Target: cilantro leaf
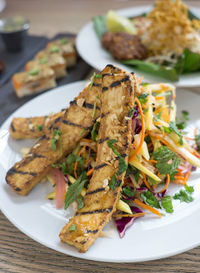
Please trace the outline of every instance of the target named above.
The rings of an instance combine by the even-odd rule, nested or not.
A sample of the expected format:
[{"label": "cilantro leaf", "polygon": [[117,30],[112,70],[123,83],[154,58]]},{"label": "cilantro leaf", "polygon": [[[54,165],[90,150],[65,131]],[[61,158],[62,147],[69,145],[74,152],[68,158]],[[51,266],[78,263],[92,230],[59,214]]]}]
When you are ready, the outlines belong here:
[{"label": "cilantro leaf", "polygon": [[199,134],[195,136],[195,140],[197,145],[197,151],[200,151],[200,134]]},{"label": "cilantro leaf", "polygon": [[53,138],[51,140],[50,138],[51,144],[51,149],[54,151],[56,151],[57,146],[56,148],[56,146],[57,140]]},{"label": "cilantro leaf", "polygon": [[193,186],[188,186],[187,184],[184,186],[186,191],[191,194],[195,191],[194,190]]},{"label": "cilantro leaf", "polygon": [[190,193],[188,191],[184,190],[180,190],[178,194],[177,192],[173,197],[173,199],[178,200],[180,200],[180,202],[184,202],[188,203],[193,201],[194,200]]},{"label": "cilantro leaf", "polygon": [[131,174],[133,174],[136,180],[137,183],[140,175],[140,171],[131,165],[129,163],[126,173],[125,178],[126,178]]},{"label": "cilantro leaf", "polygon": [[130,187],[131,186],[125,186],[127,187],[123,187],[122,192],[123,194],[129,197],[133,197],[135,194],[135,190]]},{"label": "cilantro leaf", "polygon": [[182,145],[183,145],[183,137],[181,133],[178,129],[176,125],[176,123],[171,121],[169,125],[169,127],[167,127],[163,126],[164,131],[168,133],[174,132],[175,134],[179,136],[179,144]]},{"label": "cilantro leaf", "polygon": [[161,201],[161,204],[163,208],[164,208],[167,213],[173,213],[174,209],[173,211],[172,199],[171,196],[167,195],[163,197]]},{"label": "cilantro leaf", "polygon": [[72,202],[77,199],[77,198],[80,194],[85,184],[88,180],[87,177],[86,172],[83,172],[74,183],[70,185],[66,194],[65,199],[65,204],[64,208],[67,209]]},{"label": "cilantro leaf", "polygon": [[149,205],[156,208],[161,208],[159,202],[156,198],[150,191],[147,191],[140,194],[140,195],[144,202]]},{"label": "cilantro leaf", "polygon": [[109,185],[110,189],[114,191],[116,188],[117,184],[117,180],[115,174],[114,174],[111,179],[109,183]]},{"label": "cilantro leaf", "polygon": [[156,153],[155,151],[153,154],[154,159],[157,161],[156,165],[155,165],[161,174],[169,174],[171,179],[173,179],[174,175],[177,173],[177,169],[180,164],[181,161],[174,152],[172,152],[169,148],[165,146],[160,146]]}]

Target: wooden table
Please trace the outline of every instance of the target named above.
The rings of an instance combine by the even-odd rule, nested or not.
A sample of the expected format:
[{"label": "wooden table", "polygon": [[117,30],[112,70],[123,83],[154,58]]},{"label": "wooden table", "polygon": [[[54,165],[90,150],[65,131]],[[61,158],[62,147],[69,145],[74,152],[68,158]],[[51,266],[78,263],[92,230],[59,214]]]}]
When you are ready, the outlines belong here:
[{"label": "wooden table", "polygon": [[[97,273],[104,272],[111,272],[115,273],[120,272],[150,272],[154,273],[161,272],[167,273],[176,272],[200,272],[200,246],[194,249],[173,257],[160,260],[141,263],[132,263],[122,264],[95,262],[79,259],[62,254],[47,248],[32,240],[22,233],[9,222],[1,212],[0,215],[0,273],[4,273],[8,272],[12,273],[53,272],[51,273],[68,272],[93,272]],[[61,0],[57,1],[53,0],[8,0],[7,7],[0,17],[9,16],[16,14],[20,14],[30,19],[31,23],[30,33],[52,36],[58,32],[78,32],[83,25],[95,15],[104,13],[109,9],[118,9],[135,5],[150,4],[154,1],[140,0],[131,1],[121,0],[102,0],[98,1],[92,0]],[[200,8],[200,0],[184,1]],[[190,236],[186,230],[186,236]]]}]

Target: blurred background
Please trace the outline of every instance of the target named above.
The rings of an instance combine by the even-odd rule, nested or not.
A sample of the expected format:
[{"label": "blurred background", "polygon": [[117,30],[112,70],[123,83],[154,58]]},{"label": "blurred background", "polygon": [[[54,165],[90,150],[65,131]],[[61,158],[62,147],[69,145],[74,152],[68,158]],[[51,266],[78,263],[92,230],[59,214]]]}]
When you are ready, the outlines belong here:
[{"label": "blurred background", "polygon": [[[16,15],[21,15],[26,17],[31,21],[30,34],[40,34],[45,35],[52,36],[58,32],[72,32],[77,33],[85,23],[87,23],[93,16],[105,13],[108,9],[119,9],[133,6],[151,4],[155,1],[149,0],[82,0],[61,0],[57,1],[53,0],[33,0],[35,1],[27,0],[6,0],[6,6],[2,13],[0,13],[0,18],[5,17]],[[189,0],[185,2],[194,6],[198,4],[199,0]],[[0,11],[4,4],[5,0],[0,0]]]}]

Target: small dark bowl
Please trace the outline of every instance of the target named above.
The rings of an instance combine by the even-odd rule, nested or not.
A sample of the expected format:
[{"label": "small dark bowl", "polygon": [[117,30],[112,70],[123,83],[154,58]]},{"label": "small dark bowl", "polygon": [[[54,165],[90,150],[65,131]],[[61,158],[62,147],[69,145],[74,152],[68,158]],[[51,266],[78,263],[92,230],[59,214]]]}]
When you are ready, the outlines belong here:
[{"label": "small dark bowl", "polygon": [[0,20],[0,34],[7,50],[7,51],[12,52],[16,52],[22,50],[24,46],[24,41],[27,34],[27,30],[28,30],[30,25],[28,20],[20,16],[9,18]]}]

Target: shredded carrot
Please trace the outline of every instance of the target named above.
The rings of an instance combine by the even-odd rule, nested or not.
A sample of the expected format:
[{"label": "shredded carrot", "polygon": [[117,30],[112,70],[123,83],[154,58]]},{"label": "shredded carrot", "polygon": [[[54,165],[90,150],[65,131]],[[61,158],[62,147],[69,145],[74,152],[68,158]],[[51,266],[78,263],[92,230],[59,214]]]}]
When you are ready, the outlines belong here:
[{"label": "shredded carrot", "polygon": [[93,167],[92,169],[91,169],[87,172],[87,176],[89,176],[93,173],[94,169]]},{"label": "shredded carrot", "polygon": [[164,188],[158,192],[156,193],[161,193],[165,191],[168,187],[170,182],[170,177],[168,173],[167,175],[167,180],[166,184]]},{"label": "shredded carrot", "polygon": [[118,217],[116,218],[121,217],[136,217],[134,218],[140,217],[145,215],[147,213],[142,212],[144,213],[127,214],[119,214],[115,215]]},{"label": "shredded carrot", "polygon": [[185,135],[184,139],[189,140],[195,141],[194,140],[194,138],[186,137]]},{"label": "shredded carrot", "polygon": [[138,80],[139,84],[141,84],[144,78],[144,76],[143,76]]},{"label": "shredded carrot", "polygon": [[195,156],[199,158],[200,158],[200,155],[196,150],[191,147],[190,148],[186,146],[185,145],[185,149],[186,149]]},{"label": "shredded carrot", "polygon": [[185,177],[176,175],[175,178],[175,179],[185,181]]},{"label": "shredded carrot", "polygon": [[141,149],[144,141],[145,131],[145,126],[144,117],[141,105],[139,100],[136,98],[135,100],[138,106],[141,118],[142,126],[141,137],[140,142],[138,146],[132,156],[130,157],[129,162],[133,160],[139,152]]},{"label": "shredded carrot", "polygon": [[150,163],[155,163],[156,165],[157,161],[155,160],[151,159],[147,161]]},{"label": "shredded carrot", "polygon": [[159,97],[156,96],[155,99],[158,100],[162,100],[164,97],[163,96]]},{"label": "shredded carrot", "polygon": [[147,188],[151,191],[152,191],[150,186],[147,181],[146,176],[142,171],[141,173],[144,179],[144,182]]},{"label": "shredded carrot", "polygon": [[90,139],[83,138],[79,141],[82,142],[87,142],[91,143],[94,142]]},{"label": "shredded carrot", "polygon": [[[78,178],[77,174],[76,170],[77,172],[78,161],[76,161],[74,165],[74,175],[76,179]],[[79,153],[78,154],[79,157],[83,151],[84,152],[86,148],[86,146],[83,146]]]},{"label": "shredded carrot", "polygon": [[160,172],[158,171],[157,175],[160,179],[161,175]]},{"label": "shredded carrot", "polygon": [[146,209],[150,211],[160,217],[162,217],[159,211],[155,209],[150,206],[145,204],[137,199],[134,199],[135,204],[141,207],[142,208]]},{"label": "shredded carrot", "polygon": [[197,128],[196,127],[194,132],[195,138],[198,132]]},{"label": "shredded carrot", "polygon": [[161,126],[163,125],[159,122],[154,122],[154,125],[157,126]]}]

